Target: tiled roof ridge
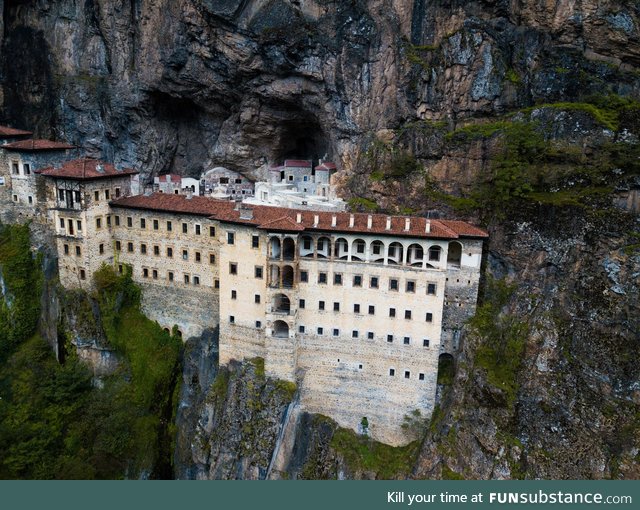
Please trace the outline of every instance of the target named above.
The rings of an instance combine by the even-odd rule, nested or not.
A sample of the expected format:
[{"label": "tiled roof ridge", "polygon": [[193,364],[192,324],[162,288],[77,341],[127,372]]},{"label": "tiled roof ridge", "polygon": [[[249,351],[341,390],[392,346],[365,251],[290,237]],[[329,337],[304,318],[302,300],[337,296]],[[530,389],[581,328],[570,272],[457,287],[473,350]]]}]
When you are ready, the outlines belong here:
[{"label": "tiled roof ridge", "polygon": [[283,224],[294,230],[303,230],[306,228],[295,221],[289,216],[286,215],[262,224],[258,225],[258,228],[265,229],[277,227],[281,229]]},{"label": "tiled roof ridge", "polygon": [[31,138],[31,139],[17,141],[1,146],[5,149],[24,150],[60,150],[73,149],[78,147],[67,142],[62,142],[44,139],[35,139]]},{"label": "tiled roof ridge", "polygon": [[[52,165],[39,169],[36,172],[45,176],[54,177],[62,177],[80,179],[89,179],[104,178],[137,174],[139,172],[131,168],[126,167],[119,169],[113,164],[93,157],[85,156],[78,158],[63,162],[58,168]],[[99,171],[98,167],[102,167]]]}]

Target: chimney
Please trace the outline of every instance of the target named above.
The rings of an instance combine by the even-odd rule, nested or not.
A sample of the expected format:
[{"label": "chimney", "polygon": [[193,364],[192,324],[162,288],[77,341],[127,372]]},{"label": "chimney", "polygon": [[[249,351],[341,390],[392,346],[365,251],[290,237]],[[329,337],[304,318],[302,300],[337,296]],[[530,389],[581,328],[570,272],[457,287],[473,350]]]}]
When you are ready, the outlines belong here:
[{"label": "chimney", "polygon": [[336,227],[337,221],[337,217],[334,213],[332,216],[331,226],[334,227]]},{"label": "chimney", "polygon": [[369,231],[372,227],[372,215],[369,214],[367,218],[367,229],[369,229]]},{"label": "chimney", "polygon": [[103,165],[98,163],[97,165],[96,163],[96,171],[99,173],[104,173],[104,169]]},{"label": "chimney", "polygon": [[385,229],[388,230],[392,229],[391,228],[391,220],[392,220],[390,216],[387,216],[386,221],[386,225]]},{"label": "chimney", "polygon": [[302,224],[302,215],[301,213],[297,213],[296,218],[296,222],[300,224],[301,222]]},{"label": "chimney", "polygon": [[409,232],[411,224],[411,219],[409,218],[405,218],[405,225],[404,230]]},{"label": "chimney", "polygon": [[429,220],[426,221],[425,231],[426,233],[430,233],[431,231],[431,224]]},{"label": "chimney", "polygon": [[188,200],[192,199],[193,195],[193,193],[191,189],[189,187],[186,192],[186,199]]},{"label": "chimney", "polygon": [[314,215],[314,221],[313,226],[316,227],[318,226],[319,222],[319,215],[315,214],[317,215]]},{"label": "chimney", "polygon": [[354,215],[352,214],[350,214],[349,223],[349,228],[353,228],[354,226]]},{"label": "chimney", "polygon": [[170,174],[166,174],[165,177],[165,182],[170,182]]},{"label": "chimney", "polygon": [[252,220],[253,218],[253,209],[249,206],[245,204],[241,204],[239,208],[240,218],[240,219],[247,220]]}]

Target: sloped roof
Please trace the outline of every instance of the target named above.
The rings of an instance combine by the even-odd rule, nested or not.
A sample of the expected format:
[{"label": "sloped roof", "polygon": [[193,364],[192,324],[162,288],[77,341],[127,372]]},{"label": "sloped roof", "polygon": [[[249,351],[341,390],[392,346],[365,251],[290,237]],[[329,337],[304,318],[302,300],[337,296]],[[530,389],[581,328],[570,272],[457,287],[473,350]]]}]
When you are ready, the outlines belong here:
[{"label": "sloped roof", "polygon": [[[389,216],[378,214],[349,213],[345,212],[320,212],[259,205],[242,206],[253,210],[252,218],[241,218],[240,213],[234,202],[206,197],[195,196],[191,198],[181,195],[155,193],[150,195],[140,195],[122,198],[111,202],[112,206],[119,207],[208,216],[212,219],[231,223],[253,225],[259,228],[276,231],[320,231],[342,233],[390,235],[423,238],[455,239],[461,237],[488,238],[486,231],[462,221],[430,220],[421,217]],[[431,223],[428,233],[426,226],[427,222]],[[391,220],[387,229],[387,218]],[[353,217],[353,226],[351,226],[351,217]],[[369,217],[372,223],[369,228]]]},{"label": "sloped roof", "polygon": [[6,126],[0,126],[0,138],[9,138],[21,136],[28,136],[32,135],[32,131],[26,131],[13,128]]},{"label": "sloped roof", "polygon": [[28,140],[22,140],[3,145],[2,148],[10,150],[23,151],[35,151],[58,150],[64,150],[77,148],[75,146],[67,143],[41,139],[30,139]]},{"label": "sloped roof", "polygon": [[323,162],[323,163],[315,167],[315,170],[325,171],[336,170],[336,168],[337,168],[335,164],[331,162]]},{"label": "sloped roof", "polygon": [[138,172],[130,168],[118,169],[112,164],[103,162],[95,159],[83,158],[65,162],[59,167],[49,166],[35,172],[49,177],[66,178],[80,180],[89,180],[114,177],[137,174]]},{"label": "sloped roof", "polygon": [[311,168],[312,165],[310,161],[306,160],[285,160],[284,165],[285,167],[289,168],[293,167],[302,168]]}]

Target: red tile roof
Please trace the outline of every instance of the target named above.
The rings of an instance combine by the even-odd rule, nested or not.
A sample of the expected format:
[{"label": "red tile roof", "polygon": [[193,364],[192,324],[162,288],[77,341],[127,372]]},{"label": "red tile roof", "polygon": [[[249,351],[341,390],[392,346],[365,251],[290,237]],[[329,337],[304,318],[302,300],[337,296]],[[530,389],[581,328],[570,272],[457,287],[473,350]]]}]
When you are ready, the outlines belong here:
[{"label": "red tile roof", "polygon": [[31,136],[33,132],[16,129],[6,126],[0,126],[0,138],[8,138],[20,136]]},{"label": "red tile roof", "polygon": [[86,179],[96,179],[137,174],[138,172],[130,168],[118,169],[113,165],[95,159],[83,158],[65,162],[59,167],[46,167],[35,172],[49,177],[66,178],[79,180]]},{"label": "red tile roof", "polygon": [[306,160],[285,160],[284,165],[285,167],[289,168],[293,167],[306,168],[310,168],[312,165],[310,161]]},{"label": "red tile roof", "polygon": [[[388,216],[379,214],[341,213],[321,212],[255,205],[242,207],[252,209],[253,213],[251,220],[241,218],[235,202],[195,196],[190,199],[182,195],[156,193],[149,195],[140,195],[122,198],[111,202],[111,206],[118,207],[207,216],[215,220],[232,223],[253,225],[266,230],[283,231],[319,231],[404,236],[409,237],[454,239],[460,237],[471,237],[484,238],[488,237],[486,231],[462,221],[430,220],[419,217]],[[430,221],[430,232],[426,232],[426,222]],[[390,228],[387,230],[387,218],[390,218]],[[349,225],[353,215],[353,228]],[[371,215],[371,228],[367,226]],[[335,215],[335,226],[331,226]],[[406,222],[409,218],[409,229]]]},{"label": "red tile roof", "polygon": [[336,170],[336,168],[337,168],[335,164],[331,162],[323,162],[323,163],[315,167],[315,171],[322,170],[326,171],[331,170]]},{"label": "red tile roof", "polygon": [[[180,183],[182,178],[180,175],[176,174],[165,174],[159,176],[159,183],[168,182]],[[169,181],[167,181],[167,177],[169,177]]]},{"label": "red tile roof", "polygon": [[11,150],[26,151],[53,150],[59,150],[74,149],[76,147],[65,142],[58,142],[40,139],[30,139],[28,140],[23,140],[3,145],[2,148]]}]

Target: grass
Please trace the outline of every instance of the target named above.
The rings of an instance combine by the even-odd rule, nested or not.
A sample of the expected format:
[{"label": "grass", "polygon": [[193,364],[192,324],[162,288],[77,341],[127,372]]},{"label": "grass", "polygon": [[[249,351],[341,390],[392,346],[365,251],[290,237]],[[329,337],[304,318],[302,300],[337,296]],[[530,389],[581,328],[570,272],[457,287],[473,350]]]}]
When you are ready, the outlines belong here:
[{"label": "grass", "polygon": [[353,431],[347,429],[337,428],[331,441],[332,448],[343,456],[346,463],[353,471],[368,471],[375,472],[378,479],[392,479],[405,476],[409,474],[416,459],[419,445],[417,441],[403,447],[394,447],[374,441],[367,437],[358,435]]},{"label": "grass", "polygon": [[362,197],[355,197],[348,200],[348,204],[351,210],[357,210],[374,213],[378,211],[379,207],[377,203],[372,200]]}]

